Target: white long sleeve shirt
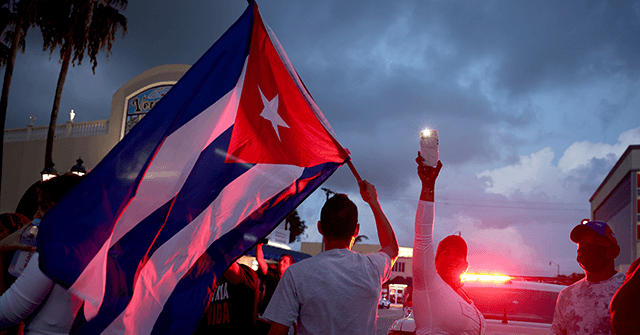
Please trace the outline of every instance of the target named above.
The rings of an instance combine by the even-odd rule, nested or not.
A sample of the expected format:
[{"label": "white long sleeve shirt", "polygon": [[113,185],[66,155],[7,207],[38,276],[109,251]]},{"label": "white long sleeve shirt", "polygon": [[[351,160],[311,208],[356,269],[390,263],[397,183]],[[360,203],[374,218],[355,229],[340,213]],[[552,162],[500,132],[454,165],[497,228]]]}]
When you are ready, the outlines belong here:
[{"label": "white long sleeve shirt", "polygon": [[0,330],[25,321],[25,335],[32,335],[36,334],[51,335],[68,334],[73,323],[74,317],[72,306],[72,294],[61,286],[56,284],[39,269],[38,262],[39,256],[37,251],[31,259],[22,273],[13,284],[0,298]]},{"label": "white long sleeve shirt", "polygon": [[435,251],[433,238],[434,216],[434,202],[419,201],[416,215],[412,265],[414,286],[413,291],[413,309],[417,335],[430,334],[469,334],[476,335],[485,333],[485,321],[483,316],[473,304],[468,302],[459,295],[447,284],[441,278],[436,271],[435,264]]}]

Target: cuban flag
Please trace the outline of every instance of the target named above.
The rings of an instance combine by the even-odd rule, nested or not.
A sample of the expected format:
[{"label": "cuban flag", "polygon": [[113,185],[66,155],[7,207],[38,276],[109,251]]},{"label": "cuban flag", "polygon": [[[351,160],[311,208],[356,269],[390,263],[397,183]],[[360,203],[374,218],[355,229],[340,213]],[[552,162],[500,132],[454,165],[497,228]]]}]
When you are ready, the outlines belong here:
[{"label": "cuban flag", "polygon": [[72,291],[83,303],[74,322],[73,334],[184,334],[193,332],[211,297],[216,282],[230,264],[250,249],[349,158],[346,150],[338,143],[330,126],[308,93],[273,33],[262,20],[256,4],[252,2],[241,17],[198,61],[152,110],[65,198],[49,211],[41,224],[38,242],[41,269],[53,280]]}]

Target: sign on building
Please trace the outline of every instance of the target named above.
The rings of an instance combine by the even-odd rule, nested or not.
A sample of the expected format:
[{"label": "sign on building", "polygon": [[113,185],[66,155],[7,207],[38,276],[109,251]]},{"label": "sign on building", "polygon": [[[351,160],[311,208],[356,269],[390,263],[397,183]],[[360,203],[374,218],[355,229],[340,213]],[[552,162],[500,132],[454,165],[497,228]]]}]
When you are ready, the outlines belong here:
[{"label": "sign on building", "polygon": [[134,125],[138,123],[154,106],[171,88],[174,85],[163,85],[161,86],[153,87],[137,95],[130,98],[126,103],[127,107],[126,120],[124,134],[126,135]]}]

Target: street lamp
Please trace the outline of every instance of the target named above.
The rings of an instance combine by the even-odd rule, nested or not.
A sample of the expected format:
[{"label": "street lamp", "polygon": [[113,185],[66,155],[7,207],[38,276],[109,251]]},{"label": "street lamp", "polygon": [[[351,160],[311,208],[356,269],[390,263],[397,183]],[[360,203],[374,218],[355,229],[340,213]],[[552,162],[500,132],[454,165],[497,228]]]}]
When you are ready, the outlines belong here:
[{"label": "street lamp", "polygon": [[555,262],[551,261],[549,262],[549,266],[553,265],[551,264],[556,264],[557,266],[557,277],[561,276],[560,275],[559,264]]},{"label": "street lamp", "polygon": [[58,175],[57,171],[52,167],[55,165],[53,162],[51,162],[47,164],[47,165],[41,172],[41,180],[44,181],[48,180],[57,176],[59,176]]},{"label": "street lamp", "polygon": [[76,160],[77,164],[71,167],[70,172],[79,176],[83,176],[87,173],[86,170],[82,164],[84,162],[83,161],[80,157]]}]

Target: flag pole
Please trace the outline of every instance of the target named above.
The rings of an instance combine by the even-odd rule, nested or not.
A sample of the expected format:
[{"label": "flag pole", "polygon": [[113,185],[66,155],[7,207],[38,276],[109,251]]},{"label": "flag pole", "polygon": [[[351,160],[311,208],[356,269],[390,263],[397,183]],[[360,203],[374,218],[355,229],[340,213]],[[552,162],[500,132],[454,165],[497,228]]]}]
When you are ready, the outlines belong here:
[{"label": "flag pole", "polygon": [[346,162],[355,178],[356,178],[357,182],[360,183],[362,182],[362,179],[359,174],[355,168],[355,167],[351,161],[351,156],[350,158],[351,153],[350,153],[349,149],[345,148],[346,153],[349,155],[348,159]]},{"label": "flag pole", "polygon": [[351,159],[350,158],[347,162],[348,165],[351,171],[358,182],[358,183],[362,182],[362,179],[359,174],[355,168],[355,167],[351,161]]}]

